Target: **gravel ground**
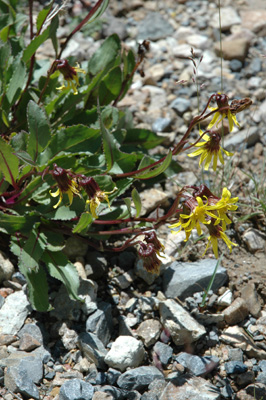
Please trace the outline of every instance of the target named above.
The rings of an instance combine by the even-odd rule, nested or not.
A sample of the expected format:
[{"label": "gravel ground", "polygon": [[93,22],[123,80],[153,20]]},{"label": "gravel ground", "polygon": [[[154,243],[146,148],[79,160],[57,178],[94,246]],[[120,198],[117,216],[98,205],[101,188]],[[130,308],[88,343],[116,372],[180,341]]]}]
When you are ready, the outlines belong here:
[{"label": "gravel ground", "polygon": [[[0,395],[3,399],[84,400],[124,399],[129,400],[202,400],[235,399],[239,400],[266,399],[266,322],[265,247],[266,230],[265,215],[254,198],[259,198],[266,203],[265,189],[266,97],[266,13],[264,1],[223,1],[222,13],[223,67],[223,91],[231,100],[248,97],[253,101],[252,106],[237,116],[241,126],[225,136],[224,148],[235,153],[231,161],[216,173],[200,171],[197,160],[189,158],[183,153],[177,160],[184,170],[164,185],[157,184],[154,188],[144,190],[141,194],[146,215],[152,214],[158,202],[163,202],[162,212],[173,201],[178,190],[186,184],[198,184],[204,180],[214,191],[223,186],[229,187],[234,197],[238,196],[241,204],[228,233],[230,239],[239,243],[230,255],[226,249],[204,308],[200,305],[216,264],[211,252],[202,260],[205,244],[197,241],[196,234],[192,235],[194,240],[184,247],[183,234],[172,235],[167,227],[161,227],[158,234],[165,246],[166,256],[163,260],[160,276],[147,273],[133,250],[112,256],[99,253],[70,237],[66,243],[66,250],[77,267],[81,279],[80,295],[85,301],[80,303],[70,300],[63,287],[59,288],[57,282],[50,281],[55,308],[49,313],[39,313],[32,310],[25,294],[25,279],[16,269],[15,260],[6,252],[5,239],[1,237],[0,273]],[[63,56],[74,55],[80,61],[86,60],[96,50],[107,35],[116,32],[124,42],[125,48],[137,48],[139,42],[146,39],[152,42],[144,64],[145,78],[137,74],[128,95],[117,105],[121,108],[129,108],[133,113],[136,126],[152,129],[165,138],[164,143],[155,150],[163,155],[184,134],[190,121],[198,112],[198,99],[192,63],[187,59],[193,47],[198,67],[196,76],[199,88],[199,110],[203,109],[210,95],[221,90],[218,9],[215,1],[172,0],[158,1],[125,0],[111,2],[102,23],[90,37],[76,35]],[[65,18],[66,24],[84,10],[80,1],[71,2]],[[44,58],[51,57],[49,45],[45,45],[38,56]],[[62,39],[68,29],[63,23],[60,32]],[[245,221],[239,217],[251,215]]]}]

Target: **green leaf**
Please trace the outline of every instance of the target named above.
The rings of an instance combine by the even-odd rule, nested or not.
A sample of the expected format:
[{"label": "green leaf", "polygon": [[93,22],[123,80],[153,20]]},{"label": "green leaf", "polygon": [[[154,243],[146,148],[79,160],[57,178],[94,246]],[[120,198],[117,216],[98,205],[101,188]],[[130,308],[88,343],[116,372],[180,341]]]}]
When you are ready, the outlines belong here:
[{"label": "green leaf", "polygon": [[0,231],[1,231],[8,234],[14,234],[17,232],[21,232],[26,233],[30,232],[33,226],[39,219],[39,217],[35,215],[31,215],[21,216],[5,214],[1,212],[0,213]]},{"label": "green leaf", "polygon": [[123,198],[124,203],[125,202],[128,212],[130,215],[131,217],[131,198]]},{"label": "green leaf", "polygon": [[15,186],[15,182],[19,172],[19,160],[14,154],[12,147],[1,138],[0,139],[0,170],[3,174],[5,177],[6,181],[8,181],[11,185]]},{"label": "green leaf", "polygon": [[37,29],[38,33],[39,32],[42,26],[42,25],[45,20],[51,9],[51,4],[49,4],[49,5],[41,9],[41,10],[38,15],[36,23]]},{"label": "green leaf", "polygon": [[14,153],[17,157],[25,163],[32,166],[36,166],[36,164],[32,159],[31,157],[26,151],[22,150],[18,150],[18,151]]},{"label": "green leaf", "polygon": [[136,216],[137,218],[140,214],[142,206],[141,204],[141,200],[140,196],[138,192],[134,187],[131,193],[132,199],[134,203],[136,210]]},{"label": "green leaf", "polygon": [[110,202],[115,198],[120,196],[124,194],[130,187],[132,184],[134,180],[133,178],[125,178],[118,180],[116,183],[117,190],[112,194],[109,197]]},{"label": "green leaf", "polygon": [[27,132],[23,131],[16,134],[11,139],[11,144],[14,150],[17,151],[23,150],[26,151],[26,149],[28,137],[29,136]]},{"label": "green leaf", "polygon": [[10,43],[6,42],[8,43],[1,43],[0,46],[0,61],[1,59],[0,68],[0,77],[1,81],[4,81],[5,72],[7,68],[8,62],[10,58],[11,52],[11,48]]},{"label": "green leaf", "polygon": [[85,212],[81,214],[79,221],[75,226],[72,231],[74,233],[80,233],[84,232],[89,228],[93,221],[93,218],[91,214],[87,212]]},{"label": "green leaf", "polygon": [[99,150],[101,144],[99,132],[99,129],[93,129],[86,126],[80,125],[75,125],[58,131],[53,136],[49,145],[45,151],[39,156],[38,161],[38,165],[44,165],[54,157],[62,153],[68,154],[69,153],[79,153],[93,154]]},{"label": "green leaf", "polygon": [[26,67],[24,63],[20,61],[17,65],[9,82],[6,93],[6,97],[10,105],[12,105],[17,99],[18,98],[25,83],[26,77]]},{"label": "green leaf", "polygon": [[125,149],[129,146],[136,147],[140,147],[146,149],[151,149],[157,146],[163,142],[164,138],[160,137],[157,136],[156,133],[146,129],[131,129],[127,130],[125,138],[123,144],[123,149]]},{"label": "green leaf", "polygon": [[49,124],[48,124],[46,116],[44,111],[34,101],[30,101],[28,105],[27,114],[29,129],[30,134],[27,149],[27,151],[34,161],[36,161],[38,156],[46,147],[51,137]]},{"label": "green leaf", "polygon": [[76,268],[73,264],[69,262],[66,256],[61,252],[50,252],[46,250],[43,255],[42,259],[45,263],[51,276],[61,281],[65,286],[71,298],[76,300],[80,300],[78,295],[79,281],[79,277]]},{"label": "green leaf", "polygon": [[94,54],[90,59],[88,68],[90,73],[93,75],[95,75],[112,66],[112,67],[115,65],[112,65],[120,52],[121,46],[119,37],[115,33],[106,39],[98,50]]},{"label": "green leaf", "polygon": [[40,46],[42,44],[49,38],[52,37],[58,26],[58,20],[59,19],[55,18],[51,21],[51,23],[44,31],[41,35],[35,37],[30,43],[24,51],[22,59],[24,62],[28,62],[33,55]]},{"label": "green leaf", "polygon": [[20,261],[19,259],[20,265],[26,266],[25,267],[25,268],[38,271],[39,262],[45,249],[46,245],[46,238],[44,234],[39,232],[33,229],[30,233],[29,237],[25,244],[21,250],[20,257]]},{"label": "green leaf", "polygon": [[116,99],[120,92],[122,83],[122,75],[121,71],[120,66],[118,66],[112,69],[111,69],[109,73],[104,77],[100,84],[99,91],[99,96],[100,104],[103,105],[111,103],[112,100]]},{"label": "green leaf", "polygon": [[157,167],[155,167],[147,172],[142,173],[138,174],[135,175],[135,178],[140,179],[147,179],[152,178],[157,176],[166,170],[169,166],[171,162],[172,158],[172,153],[170,150],[164,161]]}]

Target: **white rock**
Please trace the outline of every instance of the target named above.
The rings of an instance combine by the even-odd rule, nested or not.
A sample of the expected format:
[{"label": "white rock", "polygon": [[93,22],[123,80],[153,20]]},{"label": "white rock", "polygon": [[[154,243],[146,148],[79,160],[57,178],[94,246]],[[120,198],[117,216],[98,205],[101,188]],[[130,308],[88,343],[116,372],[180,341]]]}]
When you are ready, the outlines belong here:
[{"label": "white rock", "polygon": [[229,290],[228,290],[220,296],[217,300],[217,304],[223,306],[229,306],[231,304],[233,299],[233,295],[231,291]]},{"label": "white rock", "polygon": [[0,283],[1,283],[5,280],[11,279],[10,278],[14,272],[14,267],[12,263],[6,258],[2,252],[0,252]]},{"label": "white rock", "polygon": [[206,333],[205,328],[194,319],[191,316],[182,306],[172,299],[169,299],[165,301],[160,303],[159,308],[160,313],[161,317],[161,322],[164,328],[168,329],[175,344],[180,345],[191,343],[197,340]]},{"label": "white rock", "polygon": [[9,295],[6,299],[4,304],[0,310],[0,333],[5,334],[16,335],[23,325],[27,317],[31,310],[31,306],[25,293],[22,290]]},{"label": "white rock", "polygon": [[104,360],[107,365],[111,367],[116,368],[123,372],[128,367],[135,368],[133,367],[138,367],[141,363],[144,357],[144,348],[142,342],[132,337],[128,336],[119,336],[112,345],[111,349],[106,356]]},{"label": "white rock", "polygon": [[[221,7],[220,11],[221,15],[221,27],[222,31],[228,30],[234,25],[241,24],[241,19],[234,8],[232,7]],[[219,29],[219,12],[217,11],[211,20],[210,25],[214,28]]]}]

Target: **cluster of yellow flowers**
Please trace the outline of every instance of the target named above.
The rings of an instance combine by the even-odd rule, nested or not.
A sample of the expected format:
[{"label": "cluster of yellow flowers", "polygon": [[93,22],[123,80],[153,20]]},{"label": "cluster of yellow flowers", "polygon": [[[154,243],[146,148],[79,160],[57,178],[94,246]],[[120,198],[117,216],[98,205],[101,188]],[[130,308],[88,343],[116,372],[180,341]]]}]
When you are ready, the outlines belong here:
[{"label": "cluster of yellow flowers", "polygon": [[[204,253],[205,254],[211,243],[215,257],[218,258],[218,239],[222,239],[226,243],[231,253],[232,247],[237,245],[230,240],[225,233],[227,224],[230,224],[231,222],[227,215],[227,211],[235,211],[237,208],[236,202],[239,201],[237,197],[231,199],[231,193],[227,188],[223,188],[222,196],[220,199],[213,195],[206,196],[203,191],[201,197],[199,196],[187,195],[187,197],[183,204],[183,213],[180,213],[178,222],[170,225],[171,229],[176,228],[180,228],[178,231],[174,230],[173,233],[179,233],[183,228],[186,234],[186,238],[185,241],[187,241],[191,235],[192,229],[196,228],[198,235],[202,235],[202,228],[201,224],[207,227],[209,234],[207,247]],[[211,193],[209,189],[207,193]]]}]

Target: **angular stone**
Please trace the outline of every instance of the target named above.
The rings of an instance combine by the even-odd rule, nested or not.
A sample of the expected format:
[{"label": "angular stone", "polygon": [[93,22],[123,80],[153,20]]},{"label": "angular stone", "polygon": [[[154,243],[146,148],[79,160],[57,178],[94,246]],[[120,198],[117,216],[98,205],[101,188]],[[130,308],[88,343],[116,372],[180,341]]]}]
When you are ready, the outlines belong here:
[{"label": "angular stone", "polygon": [[[237,25],[241,24],[241,19],[238,14],[234,7],[222,7],[220,8],[221,20],[221,30],[224,31],[229,30],[233,25]],[[217,29],[219,29],[220,25],[219,16],[219,12],[217,11],[213,16],[211,19],[211,26]]]},{"label": "angular stone", "polygon": [[221,306],[228,306],[232,303],[233,297],[233,295],[231,291],[230,290],[226,290],[217,300],[217,304]]},{"label": "angular stone", "polygon": [[161,318],[162,326],[169,331],[171,336],[173,340],[176,345],[181,345],[191,343],[197,340],[206,333],[205,328],[201,325],[194,319],[190,315],[184,308],[175,301],[171,299],[165,301],[160,303],[159,308]]},{"label": "angular stone", "polygon": [[260,317],[261,313],[261,304],[258,297],[258,294],[255,287],[254,283],[249,283],[244,287],[242,288],[241,293],[241,298],[243,298],[246,303],[249,310],[250,314],[256,318]]},{"label": "angular stone", "polygon": [[33,350],[41,345],[42,344],[31,335],[27,333],[26,333],[21,337],[19,345],[19,349],[23,351],[31,351]]},{"label": "angular stone", "polygon": [[173,382],[169,382],[161,395],[160,400],[196,400],[220,400],[221,398],[219,389],[213,385],[208,381],[200,377],[192,377],[189,375],[184,375]]},{"label": "angular stone", "polygon": [[80,379],[70,379],[64,383],[61,387],[60,389],[59,400],[71,400],[75,399],[84,400],[92,400],[93,396],[94,390],[93,386],[91,384]]},{"label": "angular stone", "polygon": [[142,390],[148,387],[148,385],[156,379],[164,379],[164,375],[157,368],[153,366],[147,367],[149,366],[144,366],[136,368],[127,371],[121,375],[118,379],[117,383],[120,388],[127,390]]},{"label": "angular stone", "polygon": [[[233,40],[227,40],[222,42],[222,55],[224,60],[231,60],[236,59],[242,62],[244,62],[247,56],[250,45],[249,41],[245,39],[235,39]],[[216,54],[219,56],[221,55],[220,47],[220,43],[219,42],[214,44],[216,45],[214,46]]]},{"label": "angular stone", "polygon": [[247,335],[243,328],[236,326],[232,326],[234,327],[229,327],[223,331],[222,335],[220,336],[220,340],[225,343],[234,347],[242,349],[250,358],[262,359],[266,359],[266,352],[263,350],[257,347],[252,339],[249,335]]},{"label": "angular stone", "polygon": [[144,341],[144,346],[148,347],[154,344],[159,338],[161,329],[161,325],[159,321],[153,319],[149,319],[142,322],[139,326],[136,332],[139,337]]},{"label": "angular stone", "polygon": [[14,267],[12,263],[10,261],[4,254],[4,253],[0,251],[0,284],[4,281],[10,279],[12,275],[14,272]]},{"label": "angular stone", "polygon": [[[179,297],[181,300],[185,300],[185,298],[191,296],[196,292],[201,291],[207,288],[215,269],[217,262],[216,260],[209,259],[206,259],[195,262],[173,262],[166,270],[163,276],[163,283],[164,293],[166,297],[171,298]],[[212,290],[215,291],[226,283],[228,278],[226,269],[220,266],[219,266],[216,272],[215,278],[212,286]]]},{"label": "angular stone", "polygon": [[107,365],[111,367],[116,368],[121,371],[125,371],[127,367],[135,367],[139,366],[143,359],[145,354],[144,349],[142,342],[130,336],[119,336],[112,345],[111,349],[106,356],[104,360]]},{"label": "angular stone", "polygon": [[154,351],[158,356],[160,360],[163,365],[167,365],[170,361],[172,357],[173,353],[173,349],[168,345],[164,343],[160,342],[157,342],[154,347]]},{"label": "angular stone", "polygon": [[242,236],[242,238],[248,249],[251,253],[255,253],[257,251],[262,250],[265,248],[266,244],[266,235],[261,232],[258,230],[253,228],[249,228]]},{"label": "angular stone", "polygon": [[5,387],[7,388],[12,392],[16,393],[20,393],[26,397],[24,398],[32,398],[38,400],[40,398],[38,389],[31,378],[28,374],[26,370],[21,369],[18,367],[13,366],[8,368],[5,375],[5,381],[4,379]]},{"label": "angular stone", "polygon": [[204,375],[214,368],[216,368],[219,363],[219,358],[215,357],[202,357],[193,355],[188,353],[182,352],[176,357],[176,361],[180,364],[184,366],[189,372],[196,376]]},{"label": "angular stone", "polygon": [[110,341],[113,329],[112,310],[111,304],[104,302],[100,302],[98,305],[98,309],[92,314],[88,318],[86,322],[86,331],[94,333],[103,343],[106,346]]},{"label": "angular stone", "polygon": [[[254,371],[248,371],[244,373],[242,373],[236,377],[236,381],[238,386],[241,388],[245,387],[250,384],[254,382],[255,380],[255,376]],[[265,385],[265,382],[261,382],[264,383]]]},{"label": "angular stone", "polygon": [[138,24],[138,35],[137,37],[138,41],[151,40],[155,41],[169,36],[174,32],[172,25],[159,13],[155,12],[151,12]]},{"label": "angular stone", "polygon": [[227,374],[241,374],[247,371],[248,368],[247,367],[243,362],[239,361],[229,361],[224,364]]},{"label": "angular stone", "polygon": [[98,338],[97,336],[91,333],[86,333],[84,332],[79,335],[78,340],[78,345],[80,349],[84,355],[88,360],[89,361],[93,363],[98,367],[103,368],[105,367],[104,358],[106,356],[107,352],[103,344]]},{"label": "angular stone", "polygon": [[248,308],[245,301],[241,298],[236,298],[231,305],[224,310],[223,311],[224,316],[225,320],[228,325],[235,325],[242,321],[248,316],[249,312]]},{"label": "angular stone", "polygon": [[0,310],[0,333],[7,334],[16,335],[17,333],[23,325],[27,317],[31,310],[31,306],[25,293],[22,290],[9,295],[6,299],[5,303]]},{"label": "angular stone", "polygon": [[265,28],[266,24],[266,10],[264,9],[254,9],[250,8],[247,10],[242,10],[240,13],[242,20],[242,25],[245,29],[246,28],[255,33],[258,33]]},{"label": "angular stone", "polygon": [[190,110],[191,105],[191,101],[185,98],[179,97],[178,97],[171,103],[170,107],[176,112],[178,116],[182,117],[184,113]]}]

